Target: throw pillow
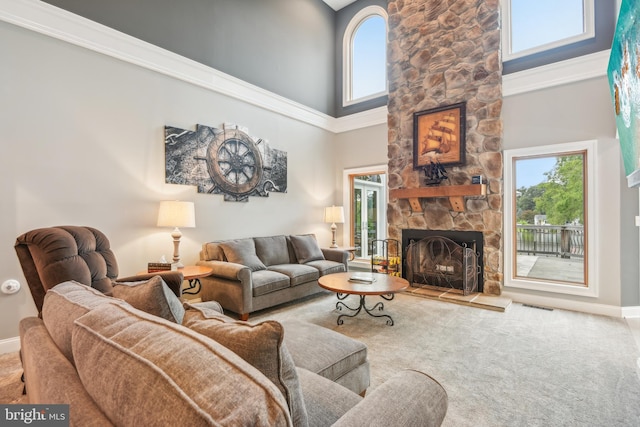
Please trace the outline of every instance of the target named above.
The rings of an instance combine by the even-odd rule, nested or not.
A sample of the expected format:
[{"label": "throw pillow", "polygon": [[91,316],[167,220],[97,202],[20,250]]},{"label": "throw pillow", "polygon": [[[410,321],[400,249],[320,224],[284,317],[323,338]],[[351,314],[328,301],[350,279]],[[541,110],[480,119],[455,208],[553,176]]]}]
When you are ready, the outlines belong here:
[{"label": "throw pillow", "polygon": [[63,282],[48,290],[45,296],[42,311],[42,319],[50,335],[62,353],[74,364],[71,343],[71,338],[73,327],[73,321],[102,304],[119,304],[126,305],[126,302],[112,298],[89,286],[73,281]]},{"label": "throw pillow", "polygon": [[148,280],[136,282],[115,282],[113,288],[113,296],[127,302],[134,307],[145,312],[158,316],[170,321],[181,324],[184,314],[184,309],[179,298],[173,293],[160,276],[154,276]]},{"label": "throw pillow", "polygon": [[183,325],[218,342],[231,350],[260,371],[278,387],[287,401],[294,426],[308,426],[308,418],[300,384],[298,378],[293,359],[283,342],[284,330],[280,323],[268,320],[254,325],[247,322],[237,321],[205,306],[188,306],[183,321]]},{"label": "throw pillow", "polygon": [[293,235],[289,237],[299,264],[303,264],[315,260],[325,260],[324,256],[320,248],[314,235]]},{"label": "throw pillow", "polygon": [[238,240],[225,242],[219,244],[223,251],[225,256],[229,262],[240,264],[248,267],[253,271],[264,270],[267,268],[258,257],[256,253],[255,246],[253,239],[242,239]]},{"label": "throw pillow", "polygon": [[238,426],[289,426],[291,422],[287,404],[280,391],[254,368],[224,346],[200,334],[134,308],[105,304],[77,319],[73,330],[72,345],[78,374],[85,390],[114,425],[169,426],[231,425]]}]

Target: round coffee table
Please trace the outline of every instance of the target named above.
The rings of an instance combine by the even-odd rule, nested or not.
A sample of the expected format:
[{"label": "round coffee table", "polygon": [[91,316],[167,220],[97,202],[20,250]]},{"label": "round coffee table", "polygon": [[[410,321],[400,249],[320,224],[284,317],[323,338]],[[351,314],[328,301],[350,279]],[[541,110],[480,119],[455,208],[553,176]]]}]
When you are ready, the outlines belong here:
[{"label": "round coffee table", "polygon": [[[343,324],[343,317],[355,317],[363,310],[372,317],[385,317],[387,325],[393,326],[394,322],[390,315],[386,314],[375,314],[374,310],[382,311],[385,305],[380,301],[370,308],[365,305],[365,297],[368,295],[374,295],[379,296],[388,301],[394,299],[394,294],[407,288],[409,284],[406,280],[400,277],[377,273],[366,273],[344,272],[340,273],[330,274],[319,278],[318,283],[323,288],[336,293],[339,300],[336,304],[336,309],[341,310],[345,308],[353,312],[353,314],[341,314],[336,321],[339,326]],[[348,306],[343,301],[348,295],[359,295],[360,299],[358,307],[354,308]],[[357,278],[372,279],[372,281],[356,280]]]}]

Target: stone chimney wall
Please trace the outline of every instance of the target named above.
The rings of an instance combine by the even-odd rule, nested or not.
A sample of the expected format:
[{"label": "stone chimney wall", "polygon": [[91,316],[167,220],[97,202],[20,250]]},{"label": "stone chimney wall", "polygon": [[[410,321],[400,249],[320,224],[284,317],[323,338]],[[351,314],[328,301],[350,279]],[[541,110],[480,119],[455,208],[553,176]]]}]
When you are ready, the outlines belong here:
[{"label": "stone chimney wall", "polygon": [[407,199],[390,199],[388,207],[389,238],[401,240],[402,229],[481,231],[484,236],[484,293],[500,295],[503,283],[502,248],[502,213],[503,175],[501,110],[502,106],[502,65],[500,57],[500,9],[498,0],[390,0],[388,4],[389,26],[388,65],[389,82],[388,125],[389,189],[424,187],[424,173],[413,168],[413,113],[462,102],[466,103],[466,157],[464,166],[446,167],[450,182],[445,181],[441,185],[471,184],[471,175],[483,175],[487,183],[487,196],[465,197],[465,212],[454,212],[447,198],[420,198],[423,212],[413,212]]}]

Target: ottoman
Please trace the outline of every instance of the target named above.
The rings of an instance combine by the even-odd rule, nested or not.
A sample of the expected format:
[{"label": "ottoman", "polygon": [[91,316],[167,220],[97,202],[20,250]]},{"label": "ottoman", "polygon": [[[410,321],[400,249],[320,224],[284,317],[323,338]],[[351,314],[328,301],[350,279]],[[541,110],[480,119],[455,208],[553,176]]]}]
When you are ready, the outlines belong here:
[{"label": "ottoman", "polygon": [[294,361],[296,367],[303,368],[326,378],[341,385],[354,392],[363,396],[370,383],[370,370],[367,355],[367,346],[361,342],[329,329],[307,322],[288,320],[281,321],[284,328],[284,342]]}]

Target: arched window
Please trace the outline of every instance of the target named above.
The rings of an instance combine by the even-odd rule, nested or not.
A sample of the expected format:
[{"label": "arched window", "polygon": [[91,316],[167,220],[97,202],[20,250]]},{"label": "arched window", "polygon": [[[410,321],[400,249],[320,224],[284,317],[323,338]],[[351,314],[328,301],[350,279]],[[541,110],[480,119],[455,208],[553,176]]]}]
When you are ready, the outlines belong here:
[{"label": "arched window", "polygon": [[363,9],[353,17],[346,29],[343,44],[344,59],[343,92],[343,105],[349,105],[378,97],[387,94],[386,50],[387,38],[387,15],[385,10],[378,6],[370,6]]}]

